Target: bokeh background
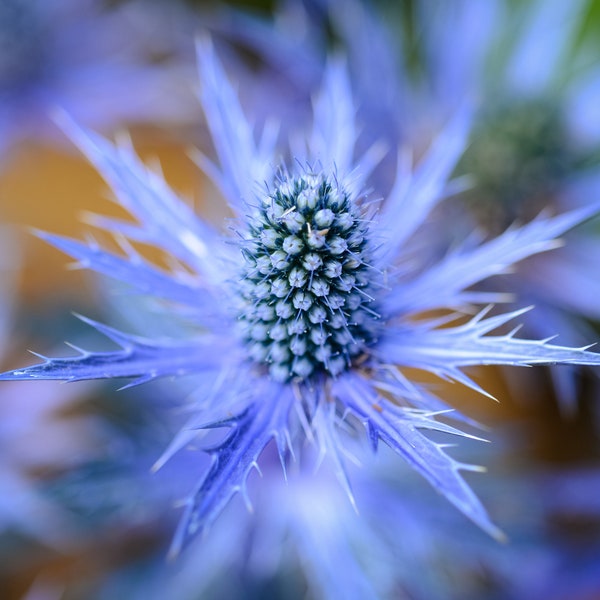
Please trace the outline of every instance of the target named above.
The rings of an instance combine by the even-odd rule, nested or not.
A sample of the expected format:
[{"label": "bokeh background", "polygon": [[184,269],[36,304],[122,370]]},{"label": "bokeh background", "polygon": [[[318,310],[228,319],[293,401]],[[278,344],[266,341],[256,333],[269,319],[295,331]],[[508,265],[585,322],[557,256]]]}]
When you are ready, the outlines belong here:
[{"label": "bokeh background", "polygon": [[[79,238],[91,230],[82,223],[89,212],[120,215],[99,175],[86,163],[51,118],[62,108],[83,124],[111,137],[129,135],[142,158],[159,165],[173,188],[217,223],[225,216],[219,199],[188,156],[191,146],[206,147],[205,123],[195,96],[194,36],[209,31],[223,48],[231,69],[239,69],[242,99],[254,110],[268,97],[282,114],[295,115],[311,98],[311,69],[304,78],[287,75],[281,62],[276,70],[260,51],[248,22],[262,22],[267,28],[291,18],[301,19],[302,27],[318,29],[328,48],[344,48],[335,2],[220,2],[184,1],[0,0],[0,355],[5,370],[28,362],[27,348],[43,353],[69,353],[63,341],[101,346],[72,312],[98,319],[128,320],[127,300],[113,294],[110,284],[82,270],[67,269],[69,259],[34,236],[34,228]],[[242,502],[232,503],[205,549],[193,546],[177,565],[168,564],[165,557],[179,514],[175,503],[202,469],[201,453],[190,452],[154,475],[149,471],[170,440],[182,415],[164,387],[116,392],[116,384],[37,384],[0,386],[0,597],[9,599],[46,600],[97,598],[335,598],[335,580],[345,568],[326,532],[329,520],[345,518],[344,499],[325,475],[311,482],[318,503],[309,510],[298,499],[303,492],[268,481],[267,492],[255,491],[256,521],[249,526]],[[502,401],[497,404],[453,388],[449,391],[458,406],[489,428],[491,444],[458,449],[488,467],[488,474],[469,478],[497,524],[509,534],[506,545],[488,539],[406,471],[379,465],[381,481],[402,497],[406,544],[388,544],[367,506],[362,516],[372,541],[361,535],[349,542],[360,557],[386,556],[369,576],[394,581],[387,588],[392,598],[600,598],[600,392],[595,374],[574,372],[575,389],[565,401],[548,371],[534,368],[526,377],[513,371],[486,370],[480,377]],[[563,12],[577,21],[565,59],[556,63],[558,85],[547,88],[548,101],[560,100],[572,77],[586,84],[585,106],[567,103],[569,116],[591,138],[580,145],[586,177],[576,178],[578,166],[554,150],[567,151],[554,121],[537,128],[530,118],[507,128],[488,126],[494,109],[483,94],[475,121],[472,151],[458,169],[475,174],[475,186],[449,210],[458,235],[476,223],[494,232],[544,206],[561,206],[554,176],[575,181],[589,201],[600,202],[598,180],[600,140],[600,76],[600,1],[577,2]],[[410,86],[419,81],[418,125],[406,133],[406,142],[421,152],[448,111],[443,48],[431,48],[434,39],[488,35],[501,28],[505,45],[517,37],[504,18],[483,14],[461,23],[431,1],[349,3],[379,17],[394,39]],[[316,526],[312,543],[304,546],[288,533],[273,537],[277,566],[263,564],[250,549],[257,529],[277,529],[271,507],[292,519]],[[600,334],[596,315],[599,255],[591,244],[581,282],[568,293],[588,297],[589,310],[577,314],[577,304],[566,308],[596,340]],[[510,166],[486,173],[508,152],[507,161],[521,163],[529,129],[538,145],[533,150],[536,174],[522,185]],[[477,77],[496,82],[490,97],[509,85],[499,59],[490,61]],[[508,0],[497,3],[519,23],[528,25],[522,14],[544,2]],[[318,550],[331,582],[312,581],[306,553]],[[519,206],[495,206],[499,177]],[[592,223],[574,241],[600,236],[600,225]],[[310,50],[298,43],[297,65],[309,63]],[[518,112],[522,98],[508,93],[503,101]],[[550,31],[533,41],[549,49],[554,45]],[[458,13],[478,1],[455,2]],[[347,528],[359,527],[350,514]],[[269,545],[268,534],[258,544]]]}]

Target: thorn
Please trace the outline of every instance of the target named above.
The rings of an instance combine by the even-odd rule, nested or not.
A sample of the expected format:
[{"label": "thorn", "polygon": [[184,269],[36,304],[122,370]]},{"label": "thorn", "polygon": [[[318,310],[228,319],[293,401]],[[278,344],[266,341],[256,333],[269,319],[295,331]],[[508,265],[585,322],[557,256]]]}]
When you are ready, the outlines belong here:
[{"label": "thorn", "polygon": [[249,497],[246,485],[244,484],[239,491],[242,496],[243,499],[247,509],[250,514],[254,514],[254,509],[251,501]]}]

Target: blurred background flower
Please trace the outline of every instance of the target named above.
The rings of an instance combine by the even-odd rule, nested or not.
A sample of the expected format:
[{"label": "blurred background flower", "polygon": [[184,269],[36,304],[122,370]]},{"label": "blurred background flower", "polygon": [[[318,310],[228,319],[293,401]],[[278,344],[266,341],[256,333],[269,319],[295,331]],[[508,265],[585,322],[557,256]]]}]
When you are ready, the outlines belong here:
[{"label": "blurred background flower", "polygon": [[[598,98],[600,69],[598,48],[593,38],[584,35],[595,3],[583,1],[568,4],[552,1],[536,1],[525,3],[491,2],[484,5],[458,1],[440,7],[426,1],[418,3],[426,80],[438,111],[444,114],[465,97],[473,96],[478,107],[469,147],[457,170],[470,178],[473,186],[459,198],[467,211],[459,223],[465,233],[475,228],[484,236],[495,234],[518,222],[528,222],[543,211],[559,211],[597,202],[600,197],[600,148]],[[510,277],[519,303],[534,304],[538,309],[525,320],[527,332],[543,337],[554,335],[558,330],[564,343],[583,344],[583,337],[595,334],[591,324],[600,320],[597,298],[600,291],[595,262],[600,250],[597,221],[566,235],[566,247],[522,262]],[[580,370],[551,370],[560,410],[567,415],[577,412]],[[528,386],[526,378],[516,376],[513,393],[524,398],[535,396],[536,379]],[[466,52],[462,39],[469,39],[473,47]],[[486,35],[470,36],[474,29]]]},{"label": "blurred background flower", "polygon": [[[68,513],[44,491],[46,483],[57,474],[82,464],[91,458],[98,449],[101,439],[92,420],[75,412],[77,400],[86,394],[86,387],[66,389],[62,386],[44,385],[36,389],[8,385],[0,390],[0,551],[2,558],[0,578],[4,590],[12,590],[12,577],[16,578],[33,565],[41,563],[49,552],[63,552],[72,547],[76,534],[76,526],[69,517]],[[0,355],[3,366],[8,360],[14,344],[19,338],[15,326],[17,311],[17,283],[20,272],[20,254],[14,233],[4,225],[0,230]]]},{"label": "blurred background flower", "polygon": [[191,116],[191,95],[185,75],[191,75],[185,64],[178,60],[179,45],[178,32],[165,21],[151,3],[140,1],[124,2],[115,7],[101,0],[60,0],[53,2],[38,0],[5,0],[0,7],[0,146],[5,152],[14,150],[13,144],[24,138],[46,138],[51,135],[55,142],[60,139],[49,118],[55,107],[61,107],[81,121],[103,129],[135,124],[180,124],[188,122]]}]

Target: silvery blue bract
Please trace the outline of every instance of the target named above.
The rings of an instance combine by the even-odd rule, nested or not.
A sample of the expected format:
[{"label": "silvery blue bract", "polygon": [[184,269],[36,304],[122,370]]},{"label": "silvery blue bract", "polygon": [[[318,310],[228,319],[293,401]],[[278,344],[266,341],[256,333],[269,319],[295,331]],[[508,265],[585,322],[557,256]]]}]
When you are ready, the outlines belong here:
[{"label": "silvery blue bract", "polygon": [[[58,106],[65,109],[81,122],[93,127],[120,126],[133,123],[184,122],[189,118],[190,95],[184,84],[182,61],[166,59],[169,52],[176,54],[172,31],[165,26],[156,7],[144,2],[128,1],[112,7],[98,0],[4,0],[0,5],[0,149],[9,149],[12,143],[27,139],[47,139],[57,134],[49,116]],[[162,63],[154,60],[159,53],[166,55]]]}]

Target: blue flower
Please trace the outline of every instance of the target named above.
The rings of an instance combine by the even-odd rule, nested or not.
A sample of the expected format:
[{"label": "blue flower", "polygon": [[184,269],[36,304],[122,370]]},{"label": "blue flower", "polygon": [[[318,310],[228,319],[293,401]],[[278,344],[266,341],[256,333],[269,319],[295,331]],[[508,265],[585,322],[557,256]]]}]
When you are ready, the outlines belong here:
[{"label": "blue flower", "polygon": [[[448,456],[439,434],[473,437],[442,418],[450,407],[433,392],[423,372],[490,395],[463,370],[476,365],[600,364],[600,356],[585,349],[561,347],[544,340],[521,339],[504,327],[529,309],[490,316],[487,304],[503,298],[497,294],[471,290],[472,285],[501,273],[527,256],[555,248],[558,237],[596,212],[592,206],[551,217],[540,217],[477,246],[468,241],[432,263],[421,226],[449,189],[447,180],[463,150],[469,121],[466,109],[458,112],[414,169],[399,159],[393,187],[383,200],[365,194],[365,180],[377,163],[378,151],[356,152],[355,106],[343,60],[330,59],[314,107],[313,127],[293,139],[293,150],[277,146],[277,129],[266,126],[258,140],[208,40],[199,41],[200,98],[213,140],[216,160],[197,152],[194,159],[224,195],[234,216],[227,236],[199,217],[171,191],[161,176],[147,170],[127,143],[116,146],[62,118],[63,127],[111,185],[119,203],[135,217],[135,222],[96,217],[94,224],[117,235],[123,254],[48,234],[42,236],[85,266],[123,281],[156,300],[155,310],[167,320],[188,323],[184,334],[174,325],[172,337],[141,337],[80,317],[119,346],[115,351],[83,351],[71,358],[44,358],[42,363],[3,374],[5,380],[130,378],[132,386],[163,377],[194,376],[196,390],[192,416],[157,465],[191,442],[219,428],[226,432],[206,449],[213,460],[202,479],[187,497],[185,512],[173,544],[173,552],[207,529],[237,492],[249,501],[246,481],[268,445],[276,446],[283,467],[310,441],[327,457],[349,498],[354,498],[345,467],[343,433],[347,429],[376,449],[380,441],[396,452],[463,513],[493,536],[502,537],[460,472],[481,469]],[[158,248],[168,260],[168,267],[161,267],[140,256],[127,240]]]},{"label": "blue flower", "polygon": [[[600,121],[597,109],[597,92],[600,73],[596,65],[597,49],[580,35],[590,3],[579,1],[565,6],[562,2],[537,0],[515,8],[504,2],[491,2],[482,7],[466,2],[455,2],[439,7],[427,2],[420,3],[427,74],[439,113],[448,115],[467,94],[477,95],[480,107],[474,125],[471,145],[458,169],[472,177],[474,187],[463,196],[467,210],[467,228],[477,227],[489,235],[504,229],[516,221],[529,221],[543,208],[564,211],[594,202],[600,191]],[[600,241],[593,228],[578,230],[566,246],[555,254],[538,256],[523,263],[511,277],[510,285],[521,300],[537,307],[526,319],[526,335],[546,337],[560,331],[564,343],[575,345],[582,343],[593,332],[589,322],[599,320],[597,269],[591,257],[598,254]],[[551,369],[561,410],[568,412],[576,407],[578,388],[574,370]],[[469,39],[474,46],[467,53],[459,40]]]},{"label": "blue flower", "polygon": [[[82,416],[66,417],[59,412],[73,406],[82,390],[65,391],[55,384],[47,382],[30,394],[31,388],[18,383],[9,384],[0,389],[0,487],[2,494],[0,501],[0,537],[3,544],[11,540],[10,534],[17,534],[55,548],[65,549],[73,542],[76,529],[73,519],[42,491],[43,477],[87,459],[94,451],[92,447],[100,441],[100,435],[92,421]],[[9,349],[8,339],[15,311],[15,275],[18,270],[18,247],[9,228],[3,226],[0,230],[0,358],[4,360]]]},{"label": "blue flower", "polygon": [[46,139],[57,135],[47,114],[58,105],[89,126],[100,127],[121,125],[125,121],[129,123],[169,121],[180,122],[189,117],[190,99],[181,76],[181,67],[166,59],[160,64],[153,55],[173,53],[173,41],[169,39],[164,26],[159,30],[156,11],[146,3],[127,2],[118,8],[108,8],[97,0],[59,0],[49,3],[42,0],[4,0],[0,8],[0,147],[7,148],[14,142],[24,139]]},{"label": "blue flower", "polygon": [[[548,471],[530,463],[513,462],[525,449],[495,434],[494,443],[482,448],[476,441],[461,449],[463,458],[472,452],[491,466],[494,476],[483,479],[480,492],[504,526],[511,542],[502,545],[475,528],[466,527],[462,514],[448,510],[441,498],[427,492],[425,482],[398,461],[389,449],[383,447],[377,456],[361,456],[361,465],[348,465],[359,513],[355,511],[336,482],[332,464],[324,463],[316,474],[308,462],[292,464],[284,484],[273,453],[267,452],[261,461],[262,478],[251,480],[252,514],[231,505],[193,552],[186,553],[176,564],[166,563],[161,556],[151,555],[140,564],[112,573],[103,583],[101,597],[114,597],[189,600],[200,597],[260,597],[295,598],[307,589],[314,598],[395,598],[401,595],[423,600],[492,597],[528,598],[552,596],[551,590],[593,590],[598,588],[597,558],[599,545],[593,532],[599,516],[597,495],[588,493],[598,485],[598,473],[592,469]],[[535,568],[519,569],[524,562]]]}]

